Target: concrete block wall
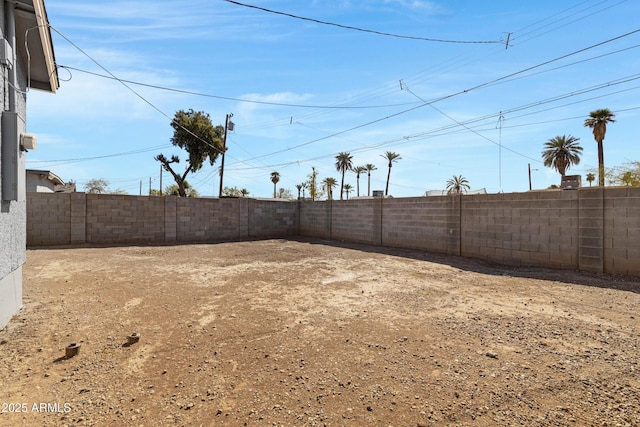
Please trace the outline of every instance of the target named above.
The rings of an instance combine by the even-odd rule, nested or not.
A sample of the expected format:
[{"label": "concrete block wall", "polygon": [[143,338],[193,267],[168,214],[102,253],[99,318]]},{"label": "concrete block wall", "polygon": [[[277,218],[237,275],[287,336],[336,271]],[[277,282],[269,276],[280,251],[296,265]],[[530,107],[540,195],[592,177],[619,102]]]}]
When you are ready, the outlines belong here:
[{"label": "concrete block wall", "polygon": [[454,196],[428,198],[422,197],[417,198],[387,199],[382,200],[382,245],[387,246],[411,248],[435,252],[459,255],[460,249],[460,196]]},{"label": "concrete block wall", "polygon": [[27,193],[27,245],[32,246],[65,245],[71,243],[71,218],[70,220],[72,193]]},{"label": "concrete block wall", "polygon": [[605,190],[598,188],[585,191],[581,191],[579,201],[578,246],[579,252],[578,268],[582,270],[596,272],[604,271],[604,221],[605,215],[604,196]]},{"label": "concrete block wall", "polygon": [[293,202],[228,198],[218,199],[108,195],[77,193],[29,193],[27,203],[27,246],[65,245],[90,243],[95,244],[164,243],[222,241],[256,238],[295,236],[299,234],[299,227],[297,203]]},{"label": "concrete block wall", "polygon": [[331,228],[332,222],[331,218],[332,202],[328,201],[319,201],[317,202],[305,201],[298,202],[299,216],[299,235],[304,236],[331,239]]},{"label": "concrete block wall", "polygon": [[91,243],[163,243],[236,240],[256,238],[303,236],[342,240],[394,247],[404,247],[489,260],[497,263],[640,275],[640,188],[584,188],[579,190],[553,191],[484,195],[458,195],[394,199],[365,199],[313,202],[305,201],[293,202],[247,199],[203,199],[48,193],[29,193],[27,201],[27,245],[34,246]]},{"label": "concrete block wall", "polygon": [[240,223],[237,199],[209,199],[177,198],[177,231],[178,241],[187,242],[233,240],[240,238]]},{"label": "concrete block wall", "polygon": [[640,192],[633,188],[621,188],[617,189],[607,189],[604,193],[604,215],[603,250],[604,270],[623,274],[640,275]]},{"label": "concrete block wall", "polygon": [[332,239],[371,244],[381,245],[381,225],[380,206],[382,199],[367,200],[367,199],[354,200],[331,201],[331,237]]},{"label": "concrete block wall", "polygon": [[293,202],[277,200],[274,201],[250,199],[245,201],[248,205],[248,236],[252,238],[283,237],[299,235],[299,215],[297,203]]},{"label": "concrete block wall", "polygon": [[499,262],[507,260],[509,264],[561,268],[578,268],[578,191],[560,191],[554,192],[542,191],[537,192],[503,194],[462,196],[461,239],[461,255]]},{"label": "concrete block wall", "polygon": [[114,243],[165,242],[165,210],[163,198],[142,196],[114,195],[86,194],[86,241],[92,243]]}]

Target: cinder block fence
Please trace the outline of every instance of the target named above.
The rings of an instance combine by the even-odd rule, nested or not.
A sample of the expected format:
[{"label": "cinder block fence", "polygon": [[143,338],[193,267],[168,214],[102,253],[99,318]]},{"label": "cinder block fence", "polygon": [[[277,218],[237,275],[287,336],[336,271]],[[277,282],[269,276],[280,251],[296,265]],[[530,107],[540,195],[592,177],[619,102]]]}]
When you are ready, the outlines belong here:
[{"label": "cinder block fence", "polygon": [[578,190],[566,190],[484,195],[460,195],[391,199],[360,199],[340,201],[295,202],[247,199],[205,199],[111,195],[30,193],[27,202],[27,245],[32,246],[80,244],[111,244],[212,242],[261,238],[304,236],[414,249],[482,259],[504,264],[640,275],[640,188],[585,188]]}]

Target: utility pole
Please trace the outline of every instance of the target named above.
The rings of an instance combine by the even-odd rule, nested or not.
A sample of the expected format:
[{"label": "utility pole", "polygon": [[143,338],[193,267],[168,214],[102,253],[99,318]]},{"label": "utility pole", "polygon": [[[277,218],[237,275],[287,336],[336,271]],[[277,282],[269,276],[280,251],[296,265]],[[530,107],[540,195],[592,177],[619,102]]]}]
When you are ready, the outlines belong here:
[{"label": "utility pole", "polygon": [[230,118],[233,117],[233,113],[226,114],[225,127],[223,141],[223,145],[221,162],[220,175],[219,194],[219,198],[223,197],[222,196],[223,182],[224,164],[226,148],[227,132],[229,130],[233,131],[234,127],[234,123],[230,121]]}]

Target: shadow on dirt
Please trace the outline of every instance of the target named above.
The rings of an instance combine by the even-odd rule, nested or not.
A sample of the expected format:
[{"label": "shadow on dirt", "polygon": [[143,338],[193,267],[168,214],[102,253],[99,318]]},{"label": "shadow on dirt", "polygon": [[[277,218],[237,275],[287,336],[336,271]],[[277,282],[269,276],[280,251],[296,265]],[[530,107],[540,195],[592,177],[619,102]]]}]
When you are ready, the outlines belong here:
[{"label": "shadow on dirt", "polygon": [[201,245],[224,244],[239,242],[273,240],[292,241],[336,247],[430,262],[446,265],[465,271],[470,271],[483,274],[499,276],[507,276],[558,282],[563,283],[626,291],[640,294],[640,277],[602,273],[595,273],[573,270],[557,270],[539,267],[515,266],[499,264],[483,260],[436,253],[413,249],[388,247],[326,239],[289,236],[285,237],[261,238],[242,240],[235,240],[204,242],[178,242],[174,244],[147,242],[143,242],[122,244],[114,243],[29,247],[28,250],[63,250],[79,248],[149,247],[168,247],[178,245]]},{"label": "shadow on dirt", "polygon": [[627,291],[640,294],[640,277],[599,273],[594,273],[572,270],[556,270],[548,268],[504,265],[482,260],[410,249],[387,247],[324,239],[298,238],[293,240],[303,243],[317,244],[374,253],[442,264],[465,271],[469,271],[489,275],[513,277],[533,279],[608,289]]}]

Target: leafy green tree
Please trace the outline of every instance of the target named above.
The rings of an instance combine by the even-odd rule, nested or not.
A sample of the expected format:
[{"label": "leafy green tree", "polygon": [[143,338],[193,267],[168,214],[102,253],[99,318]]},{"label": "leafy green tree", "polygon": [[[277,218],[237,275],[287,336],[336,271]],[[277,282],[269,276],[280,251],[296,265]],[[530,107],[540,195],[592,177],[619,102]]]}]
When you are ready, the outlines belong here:
[{"label": "leafy green tree", "polygon": [[344,191],[346,195],[346,198],[348,201],[349,197],[349,193],[353,191],[353,187],[348,183],[344,185]]},{"label": "leafy green tree", "polygon": [[281,199],[294,200],[294,198],[293,194],[290,189],[280,188],[279,187],[277,197]]},{"label": "leafy green tree", "polygon": [[353,165],[352,161],[353,157],[349,152],[341,152],[335,157],[336,161],[335,165],[337,171],[341,172],[342,176],[340,191],[340,198],[342,201],[343,197],[344,182],[345,172],[353,169]]},{"label": "leafy green tree", "polygon": [[592,111],[589,116],[584,122],[584,126],[591,128],[598,147],[598,185],[602,187],[605,185],[605,172],[604,165],[603,142],[605,138],[607,124],[615,122],[615,114],[608,109],[597,109],[599,110]]},{"label": "leafy green tree", "polygon": [[637,186],[637,181],[638,179],[636,175],[630,171],[627,171],[622,174],[621,179],[623,185],[628,187]]},{"label": "leafy green tree", "polygon": [[88,181],[84,185],[85,192],[91,194],[108,194],[127,195],[128,192],[122,189],[111,190],[108,181],[102,178],[97,179],[92,179]]},{"label": "leafy green tree", "polygon": [[180,187],[176,184],[172,184],[165,187],[164,191],[164,195],[168,196],[172,196],[187,197],[194,198],[199,197],[199,193],[193,188],[191,186],[187,181],[183,181],[183,187],[184,195],[181,195],[181,191]]},{"label": "leafy green tree", "polygon": [[97,179],[92,179],[86,182],[84,185],[85,192],[91,194],[105,194],[109,193],[109,182],[104,179],[101,178]]},{"label": "leafy green tree", "polygon": [[161,163],[164,169],[172,175],[178,188],[178,195],[182,197],[187,196],[185,185],[187,174],[200,170],[207,159],[212,166],[223,149],[223,143],[224,127],[219,125],[214,127],[208,114],[191,109],[187,111],[180,110],[176,113],[171,123],[174,133],[170,142],[175,146],[185,150],[188,155],[187,167],[181,174],[175,171],[171,165],[179,163],[181,159],[175,154],[169,159],[161,153],[154,158]]},{"label": "leafy green tree", "polygon": [[352,169],[356,173],[357,193],[357,197],[359,197],[360,196],[359,191],[359,181],[361,173],[362,173],[368,170],[367,169],[365,166],[358,166]]},{"label": "leafy green tree", "polygon": [[331,177],[326,177],[322,182],[323,186],[324,186],[327,193],[327,200],[332,200],[333,188],[337,187],[337,181],[336,179]]},{"label": "leafy green tree", "polygon": [[237,188],[236,186],[232,187],[225,186],[222,191],[222,195],[226,197],[244,197],[242,190]]},{"label": "leafy green tree", "polygon": [[368,184],[367,189],[368,187],[367,196],[369,196],[371,195],[370,187],[370,183],[371,171],[377,170],[377,168],[372,164],[367,164],[364,166],[367,172]]},{"label": "leafy green tree", "polygon": [[280,175],[279,172],[275,171],[272,171],[270,175],[270,179],[274,186],[274,190],[273,197],[276,198],[276,186],[280,179]]},{"label": "leafy green tree", "polygon": [[578,144],[579,138],[563,135],[549,139],[544,145],[545,150],[541,153],[546,167],[551,167],[564,176],[567,169],[572,165],[578,165],[580,162],[580,158],[583,148]]},{"label": "leafy green tree", "polygon": [[605,175],[611,185],[620,185],[630,187],[640,187],[640,161],[633,161],[606,171]]},{"label": "leafy green tree", "polygon": [[590,188],[592,186],[592,182],[595,181],[595,175],[593,173],[589,173],[586,175],[586,179],[589,183]]},{"label": "leafy green tree", "polygon": [[306,188],[308,188],[312,201],[319,199],[323,196],[323,192],[321,186],[319,186],[317,181],[318,179],[318,172],[316,168],[312,166],[312,172],[308,176],[308,180],[306,184]]},{"label": "leafy green tree", "polygon": [[394,152],[388,151],[386,151],[384,155],[380,155],[388,161],[388,172],[385,190],[385,195],[388,195],[388,192],[390,176],[392,165],[394,163],[401,159],[402,159],[400,155]]},{"label": "leafy green tree", "polygon": [[470,188],[469,182],[466,178],[461,175],[457,176],[454,176],[446,182],[446,187],[448,194],[460,194],[464,192],[467,192]]}]

